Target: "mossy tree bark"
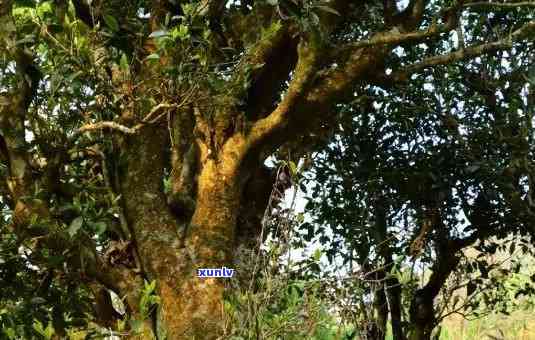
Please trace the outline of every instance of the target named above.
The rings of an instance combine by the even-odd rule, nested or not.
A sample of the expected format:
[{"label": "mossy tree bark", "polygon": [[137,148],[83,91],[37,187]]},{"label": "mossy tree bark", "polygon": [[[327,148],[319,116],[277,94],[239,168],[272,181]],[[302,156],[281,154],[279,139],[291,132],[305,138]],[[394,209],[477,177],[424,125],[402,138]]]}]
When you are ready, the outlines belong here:
[{"label": "mossy tree bark", "polygon": [[[330,5],[334,11],[321,12],[313,29],[303,30],[298,20],[280,20],[272,6],[243,4],[239,12],[220,1],[201,1],[197,19],[208,26],[206,35],[216,47],[216,62],[232,47],[238,51],[232,58],[232,75],[223,79],[226,85],[216,90],[206,81],[191,80],[186,88],[165,69],[191,52],[178,48],[153,61],[162,27],[179,9],[171,1],[155,0],[143,8],[121,2],[92,6],[77,0],[66,15],[63,1],[54,2],[59,26],[68,14],[80,21],[95,52],[89,59],[108,60],[110,67],[83,69],[113,100],[102,99],[88,110],[102,111],[104,105],[114,115],[111,121],[97,121],[98,114],[79,122],[75,132],[69,127],[62,128],[53,143],[38,139],[41,166],[35,165],[33,151],[25,137],[28,114],[36,97],[48,98],[50,89],[43,85],[36,48],[30,51],[21,45],[26,32],[18,32],[12,16],[13,1],[0,2],[0,24],[11,23],[2,28],[0,50],[15,70],[8,93],[0,93],[0,159],[8,169],[1,190],[13,211],[12,229],[22,238],[37,230],[26,228],[36,216],[61,231],[54,234],[43,232],[34,248],[44,247],[60,254],[69,249],[65,265],[80,276],[78,281],[94,287],[96,310],[109,311],[109,299],[101,298],[102,289],[113,290],[124,299],[130,319],[138,319],[137,333],[132,328],[129,335],[134,338],[215,339],[222,329],[224,280],[196,278],[197,268],[232,266],[232,252],[238,243],[246,243],[258,236],[258,216],[265,208],[271,180],[263,167],[264,160],[281,146],[288,145],[302,151],[310,141],[329,134],[329,127],[338,117],[332,113],[336,105],[354,96],[356,87],[372,84],[389,87],[424,69],[511,47],[511,39],[524,38],[534,25],[530,22],[506,39],[466,48],[447,55],[421,58],[420,62],[402,67],[390,74],[386,63],[394,48],[405,43],[417,43],[457,28],[455,24],[435,25],[419,30],[427,1],[413,0],[402,13],[396,13],[395,6],[385,6],[385,24],[367,40],[349,44],[342,39],[333,54],[328,37],[367,12],[367,1],[333,1]],[[64,229],[73,219],[52,214],[52,195],[72,204],[74,193],[64,191],[63,170],[71,160],[66,155],[77,146],[77,138],[97,131],[113,132],[113,137],[105,139],[113,146],[106,153],[96,147],[85,150],[97,156],[101,174],[107,187],[118,199],[119,240],[113,240],[111,248],[121,261],[108,261],[90,237],[74,242]],[[68,38],[44,28],[41,42],[53,53]],[[147,289],[145,282],[155,282],[160,302],[148,309],[138,301]],[[42,200],[29,200],[37,191],[47,193]],[[111,320],[101,320],[104,325],[114,324],[116,315],[106,312]],[[171,182],[170,192],[165,192],[163,181],[168,176]],[[93,39],[103,26],[108,26],[106,34]],[[124,53],[120,67],[113,58]],[[140,28],[145,30],[140,36],[132,34]],[[146,10],[150,12],[149,18],[139,16]],[[225,25],[218,18],[224,13]],[[114,20],[109,19],[110,13],[117,14]],[[112,30],[116,39],[108,39]],[[35,116],[34,124],[43,124]],[[249,30],[260,25],[261,30]]]}]

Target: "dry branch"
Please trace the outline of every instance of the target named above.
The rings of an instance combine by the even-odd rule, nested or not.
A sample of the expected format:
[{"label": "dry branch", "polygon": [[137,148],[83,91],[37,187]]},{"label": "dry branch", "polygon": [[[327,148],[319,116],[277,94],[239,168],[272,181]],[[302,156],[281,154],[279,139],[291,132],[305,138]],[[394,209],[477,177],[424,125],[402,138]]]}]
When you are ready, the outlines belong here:
[{"label": "dry branch", "polygon": [[117,131],[121,132],[125,134],[135,134],[139,126],[139,125],[132,128],[127,127],[111,121],[103,121],[101,122],[87,124],[83,126],[77,130],[74,136],[77,136],[83,133],[91,131],[108,129]]},{"label": "dry branch", "polygon": [[396,32],[377,35],[370,39],[369,39],[347,44],[344,48],[350,48],[354,49],[384,44],[398,44],[403,42],[412,41],[418,41],[430,37],[434,36],[438,34],[446,32],[453,28],[443,25],[439,26],[434,23],[427,29],[414,32],[404,33],[396,33]]},{"label": "dry branch", "polygon": [[434,66],[450,64],[459,61],[496,51],[511,48],[513,41],[523,38],[527,36],[535,31],[535,21],[531,21],[511,34],[508,38],[489,43],[469,47],[445,54],[426,58],[420,62],[405,67],[391,76],[394,80],[406,79],[407,75],[426,68]]},{"label": "dry branch", "polygon": [[512,2],[502,2],[504,3],[490,2],[478,1],[476,2],[472,2],[466,3],[462,6],[464,7],[481,8],[486,8],[495,7],[511,9],[522,7],[535,7],[535,1]]}]

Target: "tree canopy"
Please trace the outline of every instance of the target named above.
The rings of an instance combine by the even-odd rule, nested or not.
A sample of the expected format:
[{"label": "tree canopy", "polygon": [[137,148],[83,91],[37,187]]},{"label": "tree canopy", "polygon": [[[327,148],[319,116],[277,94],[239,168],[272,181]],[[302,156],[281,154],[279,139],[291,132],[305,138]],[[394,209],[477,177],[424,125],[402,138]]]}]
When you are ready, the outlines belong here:
[{"label": "tree canopy", "polygon": [[[0,0],[0,236],[1,325],[6,337],[66,337],[72,329],[88,327],[94,335],[107,328],[131,339],[216,339],[225,327],[224,298],[231,290],[225,280],[197,277],[198,268],[234,267],[237,248],[254,248],[264,240],[265,216],[280,198],[273,201],[273,187],[283,192],[301,159],[317,183],[310,206],[315,225],[303,225],[310,238],[320,235],[328,224],[350,253],[335,252],[339,245],[332,243],[332,256],[349,256],[363,266],[372,254],[388,268],[397,256],[418,256],[433,269],[427,284],[413,293],[409,331],[413,339],[428,339],[437,322],[433,302],[449,275],[459,267],[461,249],[480,241],[533,235],[533,161],[534,3],[530,1],[388,1],[301,0],[233,1]],[[282,172],[264,162],[271,156],[288,164]],[[496,244],[480,242],[480,251],[489,252]],[[399,299],[400,292],[385,291],[388,299]],[[406,329],[398,326],[396,338],[404,339]],[[397,227],[402,229],[394,242],[390,240]],[[390,309],[392,324],[399,313]]]}]

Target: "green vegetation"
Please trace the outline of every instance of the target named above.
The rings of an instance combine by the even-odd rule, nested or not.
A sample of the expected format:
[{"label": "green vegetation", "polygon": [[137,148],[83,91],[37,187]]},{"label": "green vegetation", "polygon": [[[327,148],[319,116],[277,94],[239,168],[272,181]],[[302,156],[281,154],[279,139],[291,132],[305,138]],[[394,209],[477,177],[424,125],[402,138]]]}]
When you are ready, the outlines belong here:
[{"label": "green vegetation", "polygon": [[[531,1],[413,0],[404,1],[314,0],[0,0],[0,340],[6,339],[274,339],[357,339],[434,340],[442,338],[531,338],[535,300],[535,3]],[[234,268],[234,278],[197,277],[198,268]]]}]

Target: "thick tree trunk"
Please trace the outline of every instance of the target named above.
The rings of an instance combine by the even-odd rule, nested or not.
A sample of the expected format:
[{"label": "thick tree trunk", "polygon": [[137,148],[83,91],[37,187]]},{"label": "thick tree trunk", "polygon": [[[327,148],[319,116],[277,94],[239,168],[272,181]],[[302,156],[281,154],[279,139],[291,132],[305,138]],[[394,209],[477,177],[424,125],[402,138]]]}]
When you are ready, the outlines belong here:
[{"label": "thick tree trunk", "polygon": [[429,290],[430,289],[423,288],[416,292],[411,304],[410,313],[410,318],[412,326],[412,331],[409,340],[429,340],[431,336],[431,333],[435,325],[435,314],[433,303],[434,298]]},{"label": "thick tree trunk", "polygon": [[375,293],[375,297],[374,302],[376,313],[377,335],[376,334],[377,340],[385,339],[386,336],[388,316],[388,306],[386,296],[382,283]]},{"label": "thick tree trunk", "polygon": [[404,340],[405,336],[403,331],[402,318],[402,312],[401,308],[402,304],[401,297],[401,289],[399,281],[395,278],[391,278],[386,281],[387,287],[387,294],[388,302],[390,313],[393,338],[393,340]]},{"label": "thick tree trunk", "polygon": [[459,258],[456,254],[458,249],[452,247],[448,241],[442,241],[437,248],[437,259],[433,267],[433,272],[426,285],[415,293],[412,299],[410,308],[411,334],[409,340],[429,340],[434,327],[437,325],[434,304],[434,300],[439,293],[444,284],[451,273],[456,267],[459,262]]},{"label": "thick tree trunk", "polygon": [[223,319],[223,292],[226,278],[197,278],[197,268],[219,268],[223,267],[232,268],[232,251],[234,243],[234,233],[240,201],[240,191],[233,175],[225,173],[225,164],[218,167],[214,161],[209,161],[204,167],[199,179],[196,208],[189,227],[186,238],[186,255],[190,264],[180,274],[179,285],[162,286],[162,299],[168,300],[173,299],[175,303],[163,305],[162,316],[169,338],[206,339],[216,338],[222,331],[221,327]]},{"label": "thick tree trunk", "polygon": [[242,171],[240,152],[240,144],[230,142],[216,154],[199,142],[199,165],[196,169],[195,209],[191,218],[181,218],[172,214],[167,205],[167,199],[163,193],[162,182],[166,160],[161,145],[167,142],[167,129],[145,128],[139,136],[127,141],[128,154],[127,167],[123,172],[126,179],[122,185],[125,201],[126,216],[132,231],[140,260],[141,270],[147,281],[156,281],[156,292],[160,300],[153,318],[153,335],[139,334],[137,338],[154,337],[172,339],[214,339],[221,335],[223,322],[223,294],[226,278],[197,278],[197,270],[201,268],[232,268],[232,253],[235,243],[236,222],[239,213],[243,184],[248,177]]}]

